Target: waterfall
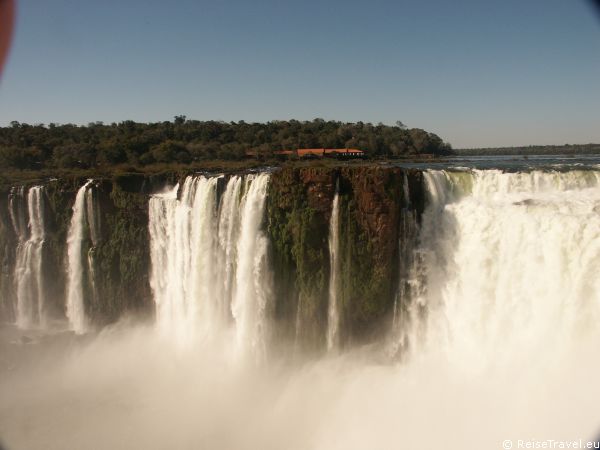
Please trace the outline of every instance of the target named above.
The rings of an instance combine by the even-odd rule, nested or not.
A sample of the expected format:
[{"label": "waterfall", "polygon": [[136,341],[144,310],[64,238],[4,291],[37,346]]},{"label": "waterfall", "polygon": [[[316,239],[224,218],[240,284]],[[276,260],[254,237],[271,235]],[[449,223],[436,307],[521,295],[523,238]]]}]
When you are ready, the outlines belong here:
[{"label": "waterfall", "polygon": [[[264,354],[266,334],[265,316],[270,292],[270,272],[267,262],[267,239],[263,230],[264,207],[269,177],[268,173],[242,177],[234,176],[227,180],[223,177],[191,176],[185,179],[182,186],[152,196],[149,205],[149,225],[152,263],[151,282],[157,313],[157,325],[162,332],[173,335],[181,345],[190,345],[198,338],[205,340],[215,338],[231,326],[235,326],[236,346],[242,352],[250,351],[255,354]],[[218,196],[219,183],[226,183],[223,194]]]},{"label": "waterfall", "polygon": [[330,222],[328,243],[329,247],[330,265],[328,314],[327,331],[327,350],[331,351],[337,348],[339,344],[339,323],[338,300],[337,301],[340,265],[339,256],[339,186],[337,183],[332,205],[332,210]]},{"label": "waterfall", "polygon": [[197,332],[207,335],[219,319],[215,315],[216,307],[212,293],[215,287],[216,260],[212,260],[216,239],[216,198],[217,177],[209,178],[201,177],[186,177],[181,190],[180,199],[176,198],[179,186],[165,193],[153,195],[149,205],[152,268],[151,283],[157,310],[157,321],[162,330],[177,335],[180,342],[190,342]]},{"label": "waterfall", "polygon": [[271,294],[272,286],[271,272],[267,262],[268,241],[262,226],[269,175],[263,174],[247,176],[245,181],[246,185],[245,193],[242,200],[240,233],[237,245],[237,263],[232,311],[233,316],[236,322],[236,338],[238,352],[243,352],[249,349],[256,355],[263,358],[266,353],[267,330],[266,317],[268,299]]},{"label": "waterfall", "polygon": [[421,318],[425,291],[423,255],[419,245],[419,234],[420,230],[416,212],[411,205],[410,190],[407,175],[403,174],[403,206],[400,213],[400,220],[398,250],[398,286],[393,306],[392,325],[392,341],[388,353],[393,357],[401,356],[414,350],[415,339],[421,325]]},{"label": "waterfall", "polygon": [[233,282],[235,274],[235,264],[237,257],[237,250],[236,243],[239,236],[240,210],[239,206],[242,184],[242,178],[238,176],[234,176],[230,180],[222,197],[220,206],[218,228],[218,245],[217,266],[221,269],[217,271],[217,289],[216,294],[221,303],[220,308],[220,314],[227,317],[229,310],[233,300]]},{"label": "waterfall", "polygon": [[96,191],[91,188],[85,190],[85,201],[86,217],[89,230],[89,234],[92,247],[96,247],[101,239],[100,229],[100,214],[99,205],[96,198]]},{"label": "waterfall", "polygon": [[27,239],[28,231],[28,221],[26,216],[27,208],[25,200],[25,187],[23,186],[11,188],[9,196],[9,213],[14,232],[20,242]]},{"label": "waterfall", "polygon": [[424,174],[429,204],[424,214],[420,238],[426,272],[427,289],[422,291],[420,300],[427,308],[425,348],[441,351],[450,362],[468,370],[482,370],[502,364],[523,363],[533,355],[556,358],[570,349],[578,337],[593,332],[600,317],[600,279],[597,275],[600,262],[600,172],[592,171],[502,173],[497,170],[457,171],[429,171]]},{"label": "waterfall", "polygon": [[98,301],[98,295],[96,283],[96,250],[101,238],[100,221],[100,211],[96,196],[96,191],[89,187],[85,192],[85,204],[87,224],[89,229],[89,234],[90,246],[87,255],[88,279],[91,295],[94,303]]},{"label": "waterfall", "polygon": [[44,193],[43,186],[34,186],[28,190],[26,202],[23,187],[12,189],[9,200],[9,211],[14,230],[17,237],[16,259],[14,272],[17,306],[16,323],[19,328],[29,328],[34,325],[45,326],[43,271],[43,248],[45,236],[44,211],[43,197]]},{"label": "waterfall", "polygon": [[[88,225],[88,220],[86,216],[88,192],[91,188],[93,180],[89,180],[78,190],[72,211],[73,211],[70,225],[67,237],[67,290],[66,313],[69,322],[69,326],[75,333],[80,334],[84,333],[88,327],[84,297],[86,292],[85,279],[86,268],[82,259],[83,244],[88,238],[87,231],[92,228]],[[85,260],[89,263],[89,258]]]}]

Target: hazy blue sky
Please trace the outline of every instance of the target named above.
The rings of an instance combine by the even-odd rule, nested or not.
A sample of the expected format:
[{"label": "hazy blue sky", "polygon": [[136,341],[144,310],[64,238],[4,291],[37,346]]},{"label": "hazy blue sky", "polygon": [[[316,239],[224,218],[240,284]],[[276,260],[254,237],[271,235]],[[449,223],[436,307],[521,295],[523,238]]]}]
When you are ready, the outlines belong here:
[{"label": "hazy blue sky", "polygon": [[111,121],[131,120],[142,121],[167,120],[180,113],[195,119],[265,121],[276,119],[327,119],[392,123],[396,120],[437,133],[456,147],[534,144],[600,142],[600,18],[585,0],[408,0],[386,1],[320,0],[198,1],[114,0],[20,0],[16,37],[0,88],[0,125],[15,120],[29,123]]}]

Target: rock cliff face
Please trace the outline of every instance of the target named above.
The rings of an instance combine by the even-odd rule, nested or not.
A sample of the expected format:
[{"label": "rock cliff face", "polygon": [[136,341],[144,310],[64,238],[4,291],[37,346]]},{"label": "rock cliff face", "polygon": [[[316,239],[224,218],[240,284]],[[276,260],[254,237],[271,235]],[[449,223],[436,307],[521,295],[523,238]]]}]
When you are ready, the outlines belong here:
[{"label": "rock cliff face", "polygon": [[118,179],[112,182],[106,181],[99,183],[97,191],[100,215],[100,240],[95,251],[96,294],[90,297],[94,299],[94,304],[90,306],[90,316],[103,323],[115,321],[125,312],[145,312],[149,313],[153,311],[148,277],[150,263],[148,234],[147,230],[148,218],[147,196],[140,186],[135,185],[130,189],[126,183],[122,185]]},{"label": "rock cliff face", "polygon": [[14,304],[12,284],[12,277],[11,270],[14,265],[14,244],[16,241],[7,211],[8,211],[8,194],[4,193],[0,197],[0,209],[2,212],[0,215],[0,319],[10,320],[14,320],[13,304]]},{"label": "rock cliff face", "polygon": [[[400,224],[406,213],[419,217],[424,207],[422,172],[407,169],[371,166],[342,166],[338,167],[300,167],[276,169],[272,173],[269,185],[265,222],[270,242],[270,257],[275,283],[273,311],[276,337],[294,341],[300,350],[319,351],[324,349],[324,336],[327,323],[329,268],[328,233],[336,184],[339,192],[339,230],[340,280],[339,297],[341,346],[368,341],[385,323],[393,304],[398,285]],[[152,315],[154,310],[149,282],[150,265],[148,223],[148,204],[149,194],[181,179],[184,174],[153,176],[133,174],[95,180],[93,184],[94,199],[98,208],[99,238],[93,250],[93,265],[86,270],[94,272],[94,292],[86,273],[85,306],[91,319],[98,326],[113,322],[126,313]],[[43,182],[47,231],[43,251],[48,308],[53,318],[65,318],[66,239],[76,192],[87,180],[73,178]],[[17,243],[9,212],[9,190],[0,193],[0,314],[2,319],[11,321],[15,318],[14,266]],[[82,245],[82,254],[89,254],[92,243],[88,238]]]},{"label": "rock cliff face", "polygon": [[267,201],[267,213],[268,231],[271,238],[271,243],[275,285],[275,296],[278,300],[275,306],[276,321],[279,325],[277,332],[286,340],[292,340],[315,348],[322,346],[327,314],[327,283],[329,275],[328,230],[332,203],[338,171],[325,168],[308,168],[304,169],[283,169],[272,174]]},{"label": "rock cliff face", "polygon": [[[85,302],[89,317],[95,325],[101,326],[114,321],[126,312],[143,310],[152,311],[148,275],[147,196],[141,191],[129,192],[119,179],[99,180],[94,182],[93,192],[98,211],[99,239],[93,251],[95,293],[91,292],[90,274],[86,272],[84,278]],[[66,240],[76,193],[86,180],[72,178],[45,182],[43,199],[45,224],[45,236],[42,254],[44,295],[47,315],[50,320],[64,319],[67,275],[66,258]],[[2,319],[10,321],[15,320],[17,296],[15,290],[15,255],[18,243],[10,215],[8,198],[9,192],[0,192],[0,258],[2,270],[0,280],[0,311]],[[93,244],[87,238],[82,245],[82,258],[86,258]]]},{"label": "rock cliff face", "polygon": [[296,169],[284,169],[273,174],[268,199],[268,222],[272,243],[277,295],[278,301],[276,310],[282,326],[280,333],[289,335],[294,332],[296,340],[312,349],[322,348],[327,315],[329,269],[328,228],[336,183],[339,183],[340,207],[340,236],[341,274],[339,298],[341,305],[341,344],[367,340],[376,332],[392,307],[398,283],[398,257],[400,220],[410,204],[419,217],[424,207],[421,172],[396,168],[364,167],[343,167],[335,169],[320,168]]}]

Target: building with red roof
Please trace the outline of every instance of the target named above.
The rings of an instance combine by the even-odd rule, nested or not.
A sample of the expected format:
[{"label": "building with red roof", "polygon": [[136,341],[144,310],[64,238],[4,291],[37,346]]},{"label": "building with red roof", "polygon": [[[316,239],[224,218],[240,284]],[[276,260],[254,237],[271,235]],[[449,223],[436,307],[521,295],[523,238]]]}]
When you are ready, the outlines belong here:
[{"label": "building with red roof", "polygon": [[295,154],[301,158],[306,158],[339,157],[349,157],[347,158],[363,157],[364,153],[362,150],[345,148],[347,149],[329,149],[322,148],[318,149],[304,149],[276,151],[274,154],[279,155],[291,155]]}]

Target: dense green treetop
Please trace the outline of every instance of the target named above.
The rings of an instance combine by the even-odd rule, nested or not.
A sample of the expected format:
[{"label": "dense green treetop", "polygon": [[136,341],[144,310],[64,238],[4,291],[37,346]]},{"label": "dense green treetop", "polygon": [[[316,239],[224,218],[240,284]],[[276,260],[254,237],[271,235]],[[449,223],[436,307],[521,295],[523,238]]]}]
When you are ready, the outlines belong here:
[{"label": "dense green treetop", "polygon": [[347,123],[317,119],[310,121],[275,121],[264,123],[205,121],[187,120],[185,116],[176,116],[173,122],[141,123],[126,121],[109,125],[97,122],[82,126],[67,124],[31,125],[15,122],[8,127],[0,127],[0,168],[26,169],[30,170],[108,167],[121,164],[129,164],[137,167],[159,163],[175,163],[184,164],[215,159],[236,160],[244,159],[250,150],[257,159],[269,159],[277,150],[304,148],[355,148],[363,150],[367,157],[386,157],[415,156],[421,154],[449,154],[452,148],[436,135],[420,129],[407,129],[400,121],[394,126],[359,122]]}]

